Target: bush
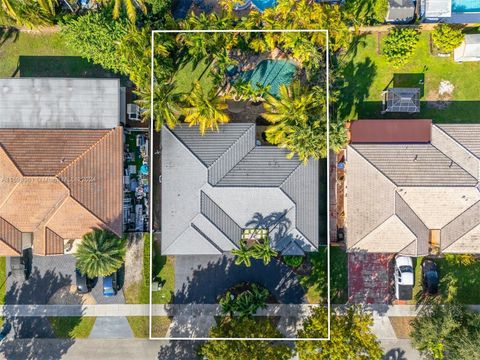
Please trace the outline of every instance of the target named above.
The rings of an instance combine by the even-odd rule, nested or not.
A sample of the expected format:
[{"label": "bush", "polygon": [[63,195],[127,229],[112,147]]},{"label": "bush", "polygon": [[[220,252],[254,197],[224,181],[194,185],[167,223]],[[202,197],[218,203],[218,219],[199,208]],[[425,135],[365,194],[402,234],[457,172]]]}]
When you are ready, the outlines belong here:
[{"label": "bush", "polygon": [[408,28],[397,28],[390,31],[383,45],[383,53],[386,57],[388,62],[395,67],[399,67],[405,64],[409,59],[411,57],[419,39],[419,34],[417,30]]},{"label": "bush", "polygon": [[445,260],[450,263],[455,265],[468,266],[473,264],[477,261],[475,255],[471,254],[446,254],[445,256]]},{"label": "bush", "polygon": [[299,267],[302,263],[304,259],[304,256],[294,255],[287,256],[289,255],[283,257],[283,259],[284,263],[293,268],[295,268]]},{"label": "bush", "polygon": [[461,27],[453,25],[445,24],[438,24],[432,33],[432,39],[434,44],[441,52],[446,53],[450,53],[462,43],[464,39],[464,35]]},{"label": "bush", "polygon": [[239,317],[244,317],[252,315],[256,313],[259,308],[266,308],[266,302],[270,292],[265,288],[263,288],[253,283],[250,288],[235,295],[232,291],[227,291],[220,301],[222,308],[222,312],[231,316],[235,315],[239,315]]}]

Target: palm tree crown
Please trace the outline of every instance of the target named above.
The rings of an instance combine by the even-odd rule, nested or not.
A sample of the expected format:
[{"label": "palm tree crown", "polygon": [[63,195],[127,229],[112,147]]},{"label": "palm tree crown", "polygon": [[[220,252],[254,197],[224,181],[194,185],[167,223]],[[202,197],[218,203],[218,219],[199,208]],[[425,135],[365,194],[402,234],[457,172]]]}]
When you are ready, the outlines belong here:
[{"label": "palm tree crown", "polygon": [[82,241],[74,255],[77,261],[76,265],[82,274],[92,278],[99,276],[108,276],[120,268],[124,261],[126,253],[126,240],[117,236],[109,231],[100,229],[95,229],[91,232],[84,235]]},{"label": "palm tree crown", "polygon": [[216,130],[218,131],[218,123],[226,123],[230,121],[229,116],[224,112],[228,107],[225,98],[221,97],[217,97],[210,98],[208,94],[204,92],[199,82],[195,82],[191,93],[187,96],[185,96],[186,107],[182,110],[185,117],[184,121],[190,124],[190,126],[198,125],[201,135],[203,135],[207,129]]}]

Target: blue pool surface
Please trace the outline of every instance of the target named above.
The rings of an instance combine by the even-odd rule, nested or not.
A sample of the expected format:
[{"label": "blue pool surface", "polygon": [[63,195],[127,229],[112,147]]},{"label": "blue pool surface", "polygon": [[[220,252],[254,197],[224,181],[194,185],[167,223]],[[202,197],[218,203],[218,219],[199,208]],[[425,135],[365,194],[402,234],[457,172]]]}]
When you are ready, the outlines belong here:
[{"label": "blue pool surface", "polygon": [[270,8],[276,6],[276,0],[252,0],[252,2],[257,9],[261,12],[263,12],[265,9]]},{"label": "blue pool surface", "polygon": [[452,12],[457,13],[471,13],[480,12],[480,0],[452,0]]}]

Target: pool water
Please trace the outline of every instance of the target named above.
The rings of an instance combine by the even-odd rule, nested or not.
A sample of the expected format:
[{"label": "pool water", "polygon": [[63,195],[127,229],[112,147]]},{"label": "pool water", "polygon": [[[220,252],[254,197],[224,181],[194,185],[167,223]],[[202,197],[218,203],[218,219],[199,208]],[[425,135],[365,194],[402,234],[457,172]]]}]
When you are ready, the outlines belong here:
[{"label": "pool water", "polygon": [[252,2],[257,9],[261,12],[263,12],[265,9],[270,8],[276,6],[276,0],[252,0]]},{"label": "pool water", "polygon": [[452,0],[452,12],[459,13],[465,13],[480,12],[480,0]]}]

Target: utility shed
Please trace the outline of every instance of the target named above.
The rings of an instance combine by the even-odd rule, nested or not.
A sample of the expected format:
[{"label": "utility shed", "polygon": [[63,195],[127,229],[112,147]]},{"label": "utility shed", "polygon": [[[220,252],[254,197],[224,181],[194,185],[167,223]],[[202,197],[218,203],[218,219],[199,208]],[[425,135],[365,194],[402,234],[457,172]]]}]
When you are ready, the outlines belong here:
[{"label": "utility shed", "polygon": [[388,11],[386,17],[386,22],[393,23],[408,23],[414,20],[415,12],[415,5],[413,0],[389,0],[388,5]]},{"label": "utility shed", "polygon": [[466,34],[464,40],[460,46],[454,50],[454,60],[457,62],[480,61],[480,34]]},{"label": "utility shed", "polygon": [[397,112],[416,113],[420,112],[420,88],[391,88],[384,92],[383,107],[383,112]]},{"label": "utility shed", "polygon": [[0,128],[51,129],[55,128],[68,129],[113,129],[120,123],[120,84],[119,79],[90,79],[68,78],[5,78],[0,80]]}]

